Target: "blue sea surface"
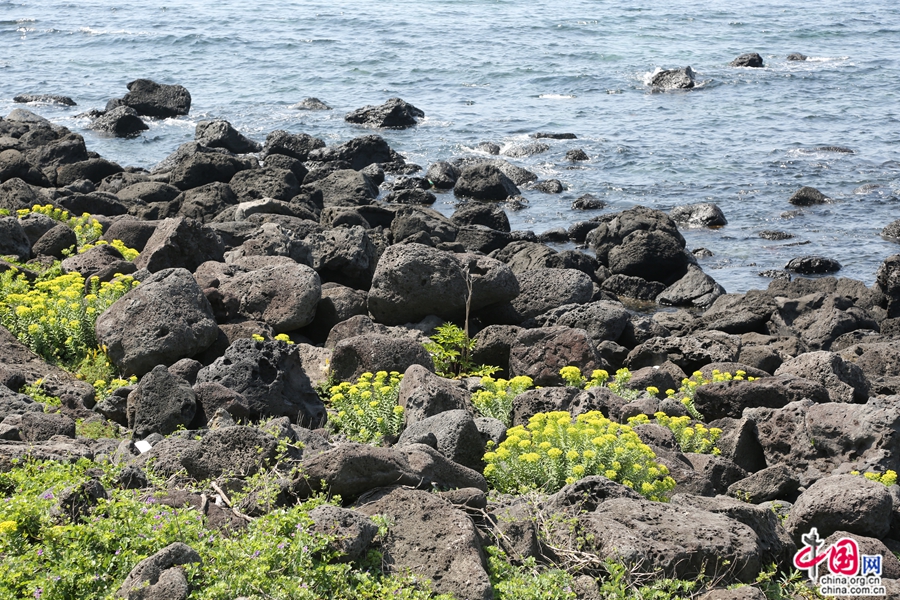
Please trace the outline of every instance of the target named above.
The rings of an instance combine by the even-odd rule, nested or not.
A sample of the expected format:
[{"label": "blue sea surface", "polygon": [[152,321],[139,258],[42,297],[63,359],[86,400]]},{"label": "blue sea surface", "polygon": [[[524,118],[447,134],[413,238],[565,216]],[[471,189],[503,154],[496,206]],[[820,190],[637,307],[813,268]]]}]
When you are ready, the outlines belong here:
[{"label": "blue sea surface", "polygon": [[[0,116],[17,107],[11,97],[27,92],[70,95],[79,106],[30,105],[26,107],[85,136],[89,149],[121,164],[150,168],[193,136],[197,121],[222,117],[259,142],[275,129],[309,133],[334,144],[370,132],[342,120],[349,110],[398,96],[424,110],[427,117],[413,130],[379,132],[410,161],[421,165],[471,154],[478,142],[491,141],[506,147],[524,144],[534,132],[572,132],[578,140],[547,140],[549,151],[511,162],[564,183],[566,192],[556,195],[524,190],[528,207],[509,213],[514,227],[540,232],[639,204],[666,210],[683,203],[716,202],[730,222],[723,228],[684,230],[690,248],[705,247],[714,253],[700,264],[731,293],[767,286],[759,271],[782,268],[793,257],[818,253],[839,260],[842,275],[872,283],[880,262],[900,248],[878,236],[884,225],[900,217],[900,122],[898,118],[900,7],[895,1],[790,3],[762,0],[740,10],[715,2],[676,0],[664,4],[598,1],[424,0],[317,2],[243,2],[195,0],[165,6],[146,0],[121,4],[94,1],[0,0]],[[86,128],[90,120],[75,116],[125,93],[125,84],[139,77],[184,85],[194,98],[190,116],[149,122],[151,128],[135,139],[105,138]],[[654,71],[691,65],[701,84],[691,91],[657,93],[646,84]],[[834,202],[796,211],[787,198],[804,184],[818,188]],[[571,201],[588,192],[609,203],[602,211],[572,211]],[[745,52],[760,52],[766,64],[762,69],[729,67],[730,60]],[[309,95],[332,105],[333,111],[300,111],[289,107]],[[442,193],[434,207],[449,215],[457,202],[451,193]],[[760,230],[779,230],[795,235],[785,242],[760,239]],[[572,164],[563,156],[574,147],[583,149],[591,160]],[[785,60],[792,51],[809,56],[804,62]],[[852,153],[821,149],[830,146],[850,148]]]}]

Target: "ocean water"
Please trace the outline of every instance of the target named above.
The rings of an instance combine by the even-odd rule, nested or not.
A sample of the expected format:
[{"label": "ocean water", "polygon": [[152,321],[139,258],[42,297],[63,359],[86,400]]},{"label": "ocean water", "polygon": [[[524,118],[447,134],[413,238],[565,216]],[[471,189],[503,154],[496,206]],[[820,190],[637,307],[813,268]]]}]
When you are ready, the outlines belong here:
[{"label": "ocean water", "polygon": [[[878,236],[882,227],[900,216],[900,120],[898,113],[900,5],[891,0],[823,0],[812,5],[761,0],[746,10],[725,9],[720,2],[679,0],[663,3],[628,3],[605,1],[420,0],[319,2],[299,1],[241,3],[196,0],[164,6],[147,0],[129,2],[0,0],[0,116],[17,107],[11,97],[23,93],[64,94],[76,99],[77,108],[36,105],[26,107],[85,136],[89,149],[121,164],[150,168],[192,137],[197,121],[222,117],[259,142],[274,129],[309,133],[334,144],[370,132],[342,120],[349,110],[398,96],[424,110],[427,116],[415,129],[380,132],[408,160],[421,165],[471,154],[476,143],[490,141],[508,147],[527,143],[532,132],[572,132],[577,140],[546,140],[551,150],[511,162],[563,182],[567,190],[559,196],[524,190],[528,207],[508,213],[515,228],[542,231],[639,204],[666,210],[683,203],[716,202],[730,221],[724,228],[684,230],[690,248],[705,247],[715,254],[700,264],[731,293],[767,286],[759,271],[782,268],[793,257],[818,253],[836,259],[844,266],[839,274],[872,283],[880,262],[900,248]],[[126,93],[126,83],[139,77],[186,86],[194,101],[188,117],[150,122],[150,130],[135,139],[105,138],[87,129],[88,121],[75,115]],[[646,83],[654,70],[691,65],[702,85],[690,91],[655,93]],[[834,202],[796,212],[787,198],[804,184],[818,188]],[[602,211],[572,211],[571,201],[588,192],[609,203]],[[731,68],[727,63],[744,52],[759,52],[766,62],[763,69]],[[325,112],[297,111],[289,106],[311,95],[335,108]],[[439,194],[435,208],[449,215],[457,202],[451,193]],[[781,230],[795,237],[779,242],[760,239],[760,230]],[[582,148],[591,160],[570,164],[563,157],[572,148]],[[808,55],[806,62],[786,61],[791,51]],[[821,150],[829,145],[850,148],[852,153]]]}]

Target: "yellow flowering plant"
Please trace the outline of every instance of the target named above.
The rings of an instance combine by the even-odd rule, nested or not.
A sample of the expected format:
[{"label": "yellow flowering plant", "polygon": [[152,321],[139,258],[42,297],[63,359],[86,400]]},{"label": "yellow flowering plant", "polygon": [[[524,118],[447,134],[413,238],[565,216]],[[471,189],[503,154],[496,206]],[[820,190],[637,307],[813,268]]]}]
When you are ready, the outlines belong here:
[{"label": "yellow flowering plant", "polygon": [[380,371],[375,374],[363,373],[355,383],[343,382],[330,388],[329,413],[329,424],[335,431],[344,435],[349,439],[357,442],[379,444],[386,438],[398,436],[403,426],[404,409],[398,404],[399,386],[403,376],[395,371],[390,372]]},{"label": "yellow flowering plant", "polygon": [[85,280],[80,273],[74,272],[30,283],[25,276],[12,269],[0,274],[0,323],[33,351],[47,360],[71,369],[77,367],[98,345],[94,331],[94,325],[98,316],[114,302],[139,283],[130,276],[117,276],[112,281],[100,283],[95,277],[91,282],[87,293],[85,293]]},{"label": "yellow flowering plant", "polygon": [[720,455],[721,451],[715,445],[723,431],[718,428],[707,428],[702,422],[692,422],[691,418],[687,416],[676,417],[670,416],[663,412],[656,412],[652,421],[645,415],[638,415],[628,419],[629,425],[634,426],[654,422],[671,430],[682,452],[700,453]]},{"label": "yellow flowering plant", "polygon": [[640,439],[630,426],[617,424],[604,417],[599,411],[592,411],[573,418],[567,411],[534,414],[527,426],[517,426],[508,430],[506,439],[496,448],[490,443],[484,458],[486,464],[484,475],[494,488],[503,493],[524,493],[534,490],[553,492],[586,476],[601,475],[632,488],[651,500],[666,501],[668,492],[676,486],[665,466],[657,462],[655,453]]},{"label": "yellow flowering plant", "polygon": [[[897,483],[898,476],[896,471],[888,469],[883,473],[868,471],[862,475],[868,480],[884,484],[884,485],[889,487]],[[860,475],[860,471],[851,471],[851,475]]]},{"label": "yellow flowering plant", "polygon": [[472,396],[472,403],[482,416],[495,418],[501,421],[508,427],[511,423],[513,403],[516,396],[533,387],[533,380],[526,376],[518,376],[508,380],[500,378],[496,379],[488,376],[481,378],[481,390],[476,391]]}]

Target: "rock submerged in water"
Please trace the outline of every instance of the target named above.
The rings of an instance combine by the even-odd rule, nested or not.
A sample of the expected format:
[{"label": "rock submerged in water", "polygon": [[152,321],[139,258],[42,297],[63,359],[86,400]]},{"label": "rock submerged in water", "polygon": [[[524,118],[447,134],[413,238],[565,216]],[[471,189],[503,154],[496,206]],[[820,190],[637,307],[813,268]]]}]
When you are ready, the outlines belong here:
[{"label": "rock submerged in water", "polygon": [[804,186],[795,192],[788,200],[791,204],[798,206],[809,206],[819,204],[827,203],[828,199],[824,194],[817,189],[809,186]]},{"label": "rock submerged in water", "polygon": [[653,75],[651,79],[651,86],[665,90],[676,89],[690,89],[695,87],[695,71],[689,66],[679,69],[663,70]]},{"label": "rock submerged in water", "polygon": [[747,53],[739,56],[730,62],[730,66],[736,67],[762,68],[764,65],[762,57],[757,53]]},{"label": "rock submerged in water", "polygon": [[425,115],[423,111],[399,98],[392,98],[380,106],[367,106],[353,111],[345,116],[345,121],[370,127],[400,129],[408,128],[414,126],[418,123],[417,118],[424,118]]},{"label": "rock submerged in water", "polygon": [[313,97],[309,97],[291,106],[290,108],[298,110],[331,110],[331,107],[317,98]]},{"label": "rock submerged in water", "polygon": [[786,58],[786,60],[791,61],[804,61],[808,59],[809,58],[805,55],[801,53],[790,53]]},{"label": "rock submerged in water", "polygon": [[65,106],[77,106],[76,102],[69,97],[60,95],[44,94],[22,94],[14,97],[12,102],[19,103],[32,103],[55,104]]},{"label": "rock submerged in water", "polygon": [[722,227],[728,223],[722,210],[714,203],[699,203],[695,204],[677,206],[670,211],[670,217],[677,223],[690,227]]}]

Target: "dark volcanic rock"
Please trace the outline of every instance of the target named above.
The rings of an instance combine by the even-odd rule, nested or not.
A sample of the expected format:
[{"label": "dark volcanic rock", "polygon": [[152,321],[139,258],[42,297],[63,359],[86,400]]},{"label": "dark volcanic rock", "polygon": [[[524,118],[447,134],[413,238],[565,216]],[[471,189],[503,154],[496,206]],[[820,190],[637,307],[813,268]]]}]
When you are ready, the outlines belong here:
[{"label": "dark volcanic rock", "polygon": [[391,371],[404,372],[413,365],[421,365],[429,370],[433,370],[433,361],[419,340],[376,334],[364,334],[341,340],[335,346],[331,361],[331,372],[337,380],[346,381],[356,380],[363,372]]},{"label": "dark volcanic rock", "polygon": [[375,271],[368,297],[369,310],[377,321],[390,325],[416,321],[432,314],[445,318],[457,317],[463,312],[468,294],[465,278],[461,264],[452,254],[419,244],[404,244],[389,247],[382,256]]},{"label": "dark volcanic rock", "polygon": [[31,244],[25,231],[17,219],[13,217],[0,217],[0,255],[13,255],[23,262],[29,259],[31,254]]},{"label": "dark volcanic rock", "polygon": [[263,150],[263,155],[280,154],[292,157],[304,162],[309,158],[309,154],[314,150],[325,147],[324,141],[304,133],[292,134],[282,130],[277,130],[268,134]]},{"label": "dark volcanic rock", "polygon": [[676,222],[689,227],[721,227],[728,223],[722,210],[714,203],[699,203],[695,204],[677,206],[670,211],[671,218]]},{"label": "dark volcanic rock", "polygon": [[689,66],[684,68],[669,70],[663,70],[653,75],[650,82],[652,86],[666,90],[673,89],[692,89],[695,85],[695,73]]},{"label": "dark volcanic rock", "polygon": [[180,267],[193,271],[201,264],[207,261],[222,261],[224,257],[224,246],[216,233],[207,226],[187,218],[180,217],[165,220],[157,226],[141,253],[135,260],[137,268],[145,268],[151,272],[156,272],[165,269]]},{"label": "dark volcanic rock", "polygon": [[787,200],[792,204],[799,206],[807,206],[826,203],[828,202],[828,198],[821,192],[815,188],[807,186],[804,186],[798,190]]},{"label": "dark volcanic rock", "polygon": [[109,358],[125,373],[143,374],[159,364],[171,364],[182,358],[189,357],[208,348],[215,341],[218,332],[211,306],[189,272],[184,269],[165,269],[144,280],[142,284],[118,300],[98,318],[95,327],[98,341],[108,347]]},{"label": "dark volcanic rock", "polygon": [[[356,137],[342,144],[324,147],[309,152],[309,161],[334,162],[344,161],[347,165],[339,168],[350,168],[356,170],[361,170],[373,164],[399,162],[403,163],[403,158],[393,150],[381,136],[372,134]],[[313,171],[313,166],[308,167]]]},{"label": "dark volcanic rock", "polygon": [[[159,84],[147,79],[139,79],[129,83],[127,87],[129,91],[121,100],[110,102],[115,105],[123,104],[136,110],[138,114],[152,117],[165,118],[188,114],[191,104],[191,95],[183,86]],[[108,110],[115,107],[107,105]]]},{"label": "dark volcanic rock", "polygon": [[486,201],[502,201],[512,196],[516,196],[520,193],[515,183],[496,166],[488,163],[482,163],[463,169],[454,187],[454,192],[457,196]]},{"label": "dark volcanic rock", "polygon": [[850,475],[838,475],[819,480],[801,494],[791,509],[786,527],[797,542],[813,527],[817,528],[820,536],[827,537],[839,530],[876,538],[885,537],[890,527],[890,514],[893,502],[886,486],[878,482],[869,481],[863,477]]},{"label": "dark volcanic rock", "polygon": [[807,60],[807,56],[801,53],[790,53],[786,58],[786,60],[791,61],[803,61]]},{"label": "dark volcanic rock", "polygon": [[195,140],[208,147],[224,148],[236,154],[259,152],[262,148],[262,144],[249,139],[236,130],[230,123],[224,120],[214,120],[212,121],[202,121],[197,124],[195,131]]},{"label": "dark volcanic rock", "polygon": [[138,386],[128,397],[128,409],[129,425],[134,431],[135,439],[141,439],[153,433],[168,435],[176,431],[178,427],[186,427],[191,424],[197,410],[196,395],[188,382],[179,377],[173,375],[161,364],[142,377]]},{"label": "dark volcanic rock", "polygon": [[56,104],[66,106],[76,106],[76,102],[69,97],[60,95],[44,94],[21,94],[13,97],[13,102],[20,103],[37,103]]},{"label": "dark volcanic rock", "polygon": [[308,97],[290,107],[290,108],[300,110],[331,110],[331,107],[326,104],[317,98],[313,97]]},{"label": "dark volcanic rock", "polygon": [[460,175],[459,169],[451,163],[446,161],[439,161],[428,167],[425,178],[435,189],[452,189]]},{"label": "dark volcanic rock", "polygon": [[380,128],[390,128],[401,129],[411,127],[417,124],[417,118],[424,118],[424,112],[399,98],[391,98],[383,104],[378,106],[367,106],[353,111],[345,116],[345,120],[351,123]]},{"label": "dark volcanic rock", "polygon": [[761,68],[764,66],[762,57],[757,53],[747,53],[739,56],[730,62],[728,66],[739,67]]},{"label": "dark volcanic rock", "polygon": [[242,395],[247,402],[251,418],[265,416],[286,416],[302,425],[316,427],[321,426],[325,419],[325,409],[314,389],[299,349],[294,345],[289,345],[282,342],[260,342],[250,339],[242,339],[234,342],[222,356],[200,371],[197,379],[198,385],[210,382],[217,383]]},{"label": "dark volcanic rock", "polygon": [[90,124],[90,128],[97,131],[110,134],[117,137],[132,137],[149,128],[143,121],[138,114],[136,110],[127,106],[118,106],[98,118]]},{"label": "dark volcanic rock", "polygon": [[818,256],[805,256],[792,259],[784,266],[786,270],[802,274],[818,274],[833,273],[839,271],[842,267],[838,261],[826,257]]}]

